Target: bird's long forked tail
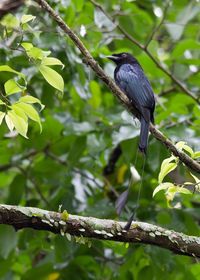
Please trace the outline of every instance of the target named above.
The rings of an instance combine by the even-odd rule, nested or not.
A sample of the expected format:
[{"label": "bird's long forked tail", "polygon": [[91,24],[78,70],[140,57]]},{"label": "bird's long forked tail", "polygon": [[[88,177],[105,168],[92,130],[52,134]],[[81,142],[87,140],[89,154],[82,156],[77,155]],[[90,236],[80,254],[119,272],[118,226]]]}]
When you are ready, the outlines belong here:
[{"label": "bird's long forked tail", "polygon": [[128,231],[130,229],[132,222],[132,221],[136,219],[137,210],[139,206],[140,197],[141,195],[141,191],[143,184],[143,180],[144,170],[146,159],[146,155],[144,154],[142,169],[141,179],[138,192],[136,203],[136,206],[132,214],[126,224],[124,228],[124,229]]},{"label": "bird's long forked tail", "polygon": [[141,119],[141,123],[140,134],[139,145],[139,149],[142,153],[146,154],[147,153],[148,139],[149,132],[150,120],[148,123],[142,116]]}]

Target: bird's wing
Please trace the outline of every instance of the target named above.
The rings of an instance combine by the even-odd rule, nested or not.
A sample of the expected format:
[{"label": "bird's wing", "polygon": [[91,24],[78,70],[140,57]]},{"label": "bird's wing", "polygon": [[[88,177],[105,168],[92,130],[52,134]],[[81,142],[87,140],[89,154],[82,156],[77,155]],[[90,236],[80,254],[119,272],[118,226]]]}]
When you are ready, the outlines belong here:
[{"label": "bird's wing", "polygon": [[[145,114],[146,109],[153,111],[154,109],[155,103],[153,91],[152,92],[151,86],[148,80],[145,76],[142,70],[143,69],[136,69],[130,64],[122,64],[118,70],[115,74],[115,78],[116,82],[118,85],[127,95],[132,101],[134,105],[138,110],[144,117],[145,119],[146,112]],[[149,118],[148,116],[148,120],[149,122]]]}]

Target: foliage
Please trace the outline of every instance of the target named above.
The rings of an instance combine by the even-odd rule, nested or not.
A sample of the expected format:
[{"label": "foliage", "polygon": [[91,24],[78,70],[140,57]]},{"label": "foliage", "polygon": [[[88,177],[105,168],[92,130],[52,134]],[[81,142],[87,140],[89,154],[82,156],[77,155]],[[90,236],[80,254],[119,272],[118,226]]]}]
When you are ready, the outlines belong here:
[{"label": "foliage", "polygon": [[[121,193],[128,187],[130,179],[130,166],[136,175],[128,205],[131,210],[136,206],[143,159],[140,154],[135,162],[138,141],[139,127],[106,87],[83,62],[79,51],[48,16],[32,1],[30,6],[24,6],[14,15],[7,15],[1,20],[0,77],[0,123],[1,150],[0,178],[1,203],[16,204],[39,207],[51,210],[66,209],[69,213],[116,219],[115,207],[116,193]],[[69,279],[156,279],[178,279],[197,279],[200,272],[200,265],[188,257],[176,256],[166,250],[150,246],[132,245],[128,247],[115,242],[92,241],[91,247],[70,241],[65,237],[27,229],[16,233],[9,226],[0,226],[0,279]],[[82,38],[83,42],[95,58],[109,75],[113,73],[114,65],[105,59],[105,55],[116,52],[127,51],[135,55],[140,62],[151,83],[157,98],[155,121],[162,131],[175,142],[181,141],[188,142],[185,151],[197,160],[200,152],[191,154],[191,151],[199,151],[199,136],[200,114],[199,105],[176,85],[162,70],[157,67],[145,51],[125,38],[112,22],[90,1],[77,0],[71,1],[48,1],[74,31]],[[97,1],[127,32],[142,44],[146,43],[153,34],[147,49],[160,63],[197,96],[200,80],[198,68],[199,62],[199,8],[197,1],[175,1],[168,7],[165,18],[159,29],[155,31],[155,25],[159,25],[166,1],[103,1]],[[186,182],[197,183],[198,174],[193,174],[193,179],[185,167],[170,157],[169,153],[163,145],[150,136],[148,154],[144,170],[142,191],[137,216],[139,220],[154,223],[192,235],[199,235],[199,194],[185,195],[177,194],[172,201],[178,208],[169,209],[162,191],[152,198],[152,193],[159,184],[168,184],[167,188],[182,185]],[[109,161],[109,157],[116,145],[120,145],[121,153],[111,174],[103,172]],[[168,158],[169,169],[157,179],[162,162]],[[127,220],[130,216],[124,211],[121,219]],[[43,110],[38,113],[37,104]],[[12,131],[8,134],[7,126]]]}]

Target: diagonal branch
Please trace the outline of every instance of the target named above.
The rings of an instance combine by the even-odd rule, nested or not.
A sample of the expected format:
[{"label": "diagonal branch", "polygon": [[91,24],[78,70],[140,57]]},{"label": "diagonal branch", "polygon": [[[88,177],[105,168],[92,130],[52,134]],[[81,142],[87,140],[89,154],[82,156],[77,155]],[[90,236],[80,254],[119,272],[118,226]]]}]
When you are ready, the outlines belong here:
[{"label": "diagonal branch", "polygon": [[94,218],[92,217],[85,217],[69,214],[65,211],[62,213],[48,211],[36,208],[5,205],[0,204],[0,224],[5,224],[13,226],[17,230],[25,228],[30,228],[38,230],[44,230],[65,236],[69,239],[71,239],[71,235],[80,237],[93,238],[101,240],[111,240],[121,242],[137,243],[146,244],[150,244],[165,248],[177,254],[196,257],[200,257],[200,237],[190,236],[170,230],[151,224],[140,222],[133,222],[129,231],[123,230],[125,223],[112,220]]},{"label": "diagonal branch", "polygon": [[[62,30],[66,33],[79,49],[84,57],[84,62],[91,67],[100,79],[104,82],[117,98],[121,101],[123,105],[125,105],[130,112],[133,112],[133,109],[131,103],[125,94],[119,88],[110,77],[108,77],[98,63],[94,59],[83,43],[78,37],[62,19],[48,4],[45,0],[34,0],[41,5],[44,10],[48,12],[51,17],[55,20]],[[162,142],[174,155],[179,157],[180,160],[193,170],[200,173],[200,164],[195,161],[182,151],[178,150],[174,144],[171,141],[152,125],[150,129],[155,138]]]},{"label": "diagonal branch", "polygon": [[[120,24],[115,22],[115,21],[104,9],[101,5],[94,0],[90,0],[91,3],[103,12],[108,19],[115,24],[116,28],[130,41],[137,46],[146,53],[149,57],[155,64],[155,65],[167,75],[179,88],[193,99],[199,104],[200,104],[200,99],[195,96],[194,93],[184,86],[182,82],[180,81],[171,73],[156,59],[148,49],[149,41],[148,41],[146,45],[143,45],[139,42],[124,29]],[[158,27],[156,29],[160,27],[159,24]],[[154,35],[154,31],[153,33],[152,37]],[[166,4],[166,8],[168,7]],[[166,11],[165,9],[164,14]],[[162,20],[161,23],[162,25]]]}]

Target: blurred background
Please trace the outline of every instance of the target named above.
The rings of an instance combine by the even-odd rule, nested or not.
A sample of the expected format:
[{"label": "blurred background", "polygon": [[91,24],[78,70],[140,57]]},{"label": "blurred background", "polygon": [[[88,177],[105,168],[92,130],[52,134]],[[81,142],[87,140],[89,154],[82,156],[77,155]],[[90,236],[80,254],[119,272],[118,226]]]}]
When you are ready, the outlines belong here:
[{"label": "blurred background", "polygon": [[[47,14],[33,1],[20,2],[20,8],[1,18],[0,39],[0,65],[7,65],[26,75],[28,83],[27,92],[41,100],[46,108],[40,113],[43,129],[41,135],[37,123],[29,121],[28,140],[14,132],[10,133],[4,121],[0,128],[0,203],[7,204],[29,206],[55,211],[60,208],[74,214],[104,218],[118,219],[115,209],[116,198],[128,187],[131,175],[129,166],[134,165],[140,175],[143,157],[139,154],[135,163],[139,131],[139,125],[88,66],[84,64],[80,52],[66,35],[57,26]],[[200,84],[199,64],[200,60],[199,28],[200,8],[199,1],[161,1],[157,0],[135,1],[128,1],[61,0],[47,1],[81,39],[85,45],[109,76],[113,77],[114,64],[104,57],[117,52],[129,52],[139,60],[153,88],[156,97],[155,124],[164,134],[175,142],[184,140],[195,151],[200,150],[199,138],[200,132],[199,88]],[[176,255],[164,249],[148,245],[124,244],[114,242],[92,240],[91,248],[68,240],[64,237],[47,232],[26,229],[16,233],[12,227],[0,225],[0,279],[46,279],[50,280],[63,279],[130,279],[200,279],[200,265],[197,259]],[[187,195],[176,195],[170,209],[163,191],[152,198],[153,191],[158,184],[158,176],[162,162],[171,153],[159,142],[150,135],[148,153],[145,166],[139,207],[137,211],[137,219],[191,235],[199,235],[200,209],[199,194]],[[64,79],[64,93],[62,94],[46,82],[38,70],[37,65],[30,60],[21,46],[21,42],[31,42],[34,46],[46,51],[51,51],[51,56],[58,58],[65,66],[62,70],[60,66],[53,67]],[[178,184],[191,180],[187,167],[181,164],[165,180]],[[131,212],[136,205],[140,181],[134,178],[127,207]],[[14,17],[20,18],[26,13],[37,17],[26,28],[14,27]],[[0,89],[13,74],[6,72],[0,72]],[[125,210],[120,219],[127,220],[129,216]],[[175,80],[179,81],[188,91],[181,89]],[[187,93],[192,91],[194,98]]]}]

